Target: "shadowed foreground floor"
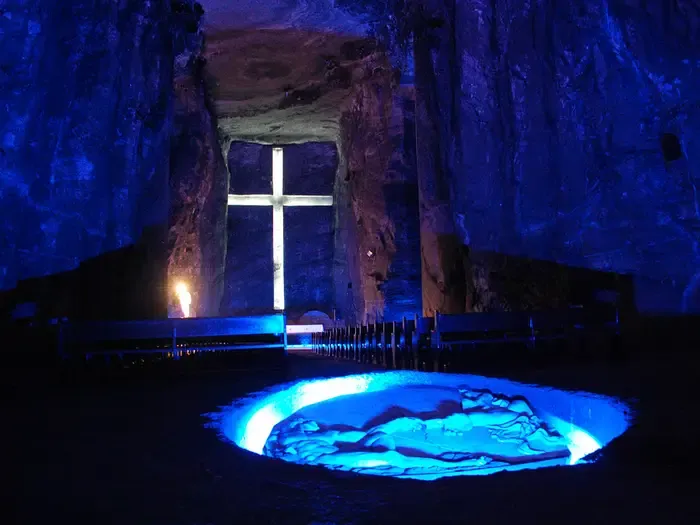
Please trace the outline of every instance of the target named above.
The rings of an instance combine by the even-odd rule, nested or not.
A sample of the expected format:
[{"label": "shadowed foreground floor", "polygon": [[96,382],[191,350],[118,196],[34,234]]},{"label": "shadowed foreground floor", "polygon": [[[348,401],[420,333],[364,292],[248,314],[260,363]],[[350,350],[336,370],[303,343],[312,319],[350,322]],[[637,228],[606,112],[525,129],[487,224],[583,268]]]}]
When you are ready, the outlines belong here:
[{"label": "shadowed foreground floor", "polygon": [[246,393],[295,378],[356,373],[369,367],[336,362],[307,354],[289,356],[287,364],[274,369],[201,373],[180,378],[124,381],[69,387],[52,386],[40,375],[15,376],[14,386],[3,390],[3,437],[6,462],[1,469],[11,477],[4,494],[12,515],[2,523],[33,524],[45,523],[150,525],[258,523],[565,523],[699,523],[700,510],[696,504],[698,419],[695,365],[681,355],[661,363],[650,360],[632,364],[502,375],[526,382],[535,382],[638,399],[639,424],[613,443],[597,463],[573,468],[555,468],[425,482],[334,473],[323,469],[298,466],[250,454],[218,439],[214,431],[204,427],[204,414]]}]

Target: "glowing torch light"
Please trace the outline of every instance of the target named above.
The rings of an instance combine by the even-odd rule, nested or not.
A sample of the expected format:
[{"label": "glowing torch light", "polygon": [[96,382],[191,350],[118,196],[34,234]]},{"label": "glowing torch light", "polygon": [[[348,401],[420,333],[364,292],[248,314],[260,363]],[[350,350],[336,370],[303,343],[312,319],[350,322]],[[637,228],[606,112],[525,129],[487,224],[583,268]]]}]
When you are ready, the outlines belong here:
[{"label": "glowing torch light", "polygon": [[191,295],[185,283],[181,282],[176,285],[175,291],[180,303],[181,309],[184,317],[186,318],[190,317],[190,307],[192,300]]}]

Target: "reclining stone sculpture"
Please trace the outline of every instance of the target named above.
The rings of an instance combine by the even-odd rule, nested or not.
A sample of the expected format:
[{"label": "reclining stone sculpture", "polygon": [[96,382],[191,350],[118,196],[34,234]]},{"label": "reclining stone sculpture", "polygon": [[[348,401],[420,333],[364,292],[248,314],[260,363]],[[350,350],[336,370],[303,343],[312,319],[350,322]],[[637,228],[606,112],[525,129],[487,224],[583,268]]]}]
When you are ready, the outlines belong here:
[{"label": "reclining stone sculpture", "polygon": [[[537,456],[549,459],[568,456],[567,440],[544,423],[524,398],[509,397],[486,391],[476,391],[460,387],[461,410],[445,416],[422,419],[418,417],[401,417],[364,429],[350,429],[320,425],[315,421],[299,417],[287,420],[274,429],[265,447],[265,454],[298,463],[322,465],[339,470],[366,471],[380,471],[394,475],[442,470],[455,471],[501,466],[530,461]],[[482,446],[485,439],[493,442],[487,447]],[[470,439],[474,442],[473,450],[468,450]],[[479,451],[480,446],[491,452]]]}]

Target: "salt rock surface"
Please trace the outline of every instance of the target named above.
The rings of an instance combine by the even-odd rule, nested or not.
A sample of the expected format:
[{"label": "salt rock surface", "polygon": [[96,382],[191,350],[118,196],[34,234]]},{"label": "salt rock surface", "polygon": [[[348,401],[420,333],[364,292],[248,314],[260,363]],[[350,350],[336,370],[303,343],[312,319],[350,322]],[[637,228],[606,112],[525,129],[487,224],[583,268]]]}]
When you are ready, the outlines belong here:
[{"label": "salt rock surface", "polygon": [[563,463],[569,455],[566,439],[547,425],[525,398],[508,397],[487,391],[426,387],[412,387],[367,394],[340,397],[328,402],[307,407],[276,426],[266,444],[265,454],[292,462],[325,466],[329,468],[372,474],[418,477],[440,473],[456,474],[474,470],[499,470],[518,467],[533,462]]}]

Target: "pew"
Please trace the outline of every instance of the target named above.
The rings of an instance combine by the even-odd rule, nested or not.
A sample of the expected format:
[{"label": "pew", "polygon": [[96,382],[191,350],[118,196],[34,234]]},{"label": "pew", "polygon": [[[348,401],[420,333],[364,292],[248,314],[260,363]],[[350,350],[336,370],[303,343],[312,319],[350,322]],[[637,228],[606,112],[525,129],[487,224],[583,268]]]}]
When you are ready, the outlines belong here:
[{"label": "pew", "polygon": [[257,316],[222,318],[198,318],[108,322],[69,322],[60,324],[58,348],[60,355],[65,358],[83,356],[88,359],[94,355],[123,357],[129,354],[152,354],[179,359],[182,355],[197,352],[248,350],[277,350],[287,354],[286,318],[282,313]]},{"label": "pew", "polygon": [[350,359],[351,354],[353,346],[354,336],[354,327],[347,327],[347,326],[343,328],[343,342],[342,340],[339,356],[342,359]]},{"label": "pew", "polygon": [[583,308],[573,308],[561,311],[533,312],[531,316],[532,334],[533,340],[548,341],[564,338],[568,338],[585,327],[585,314]]},{"label": "pew", "polygon": [[395,362],[396,360],[395,354],[396,350],[393,337],[395,325],[396,324],[392,322],[378,324],[378,343],[377,364],[384,366],[385,368],[389,368],[390,361],[393,363],[392,367],[396,368]]},{"label": "pew", "polygon": [[431,345],[436,348],[443,348],[463,344],[476,345],[486,343],[525,342],[532,344],[545,340],[566,339],[583,331],[597,328],[610,330],[614,333],[619,332],[619,315],[617,309],[613,307],[593,309],[589,310],[579,307],[573,307],[568,309],[555,311],[474,313],[454,315],[436,314],[435,327],[431,335]]},{"label": "pew", "polygon": [[369,351],[371,336],[370,331],[372,326],[363,324],[360,331],[360,346],[358,356],[358,363],[366,363]]},{"label": "pew", "polygon": [[[487,344],[522,343],[531,343],[533,336],[532,322],[530,314],[526,312],[485,312],[481,313],[458,314],[448,315],[437,313],[435,317],[435,326],[431,334],[431,341],[430,345],[433,351],[433,371],[440,371],[444,366],[446,361],[455,361],[461,358],[465,347],[471,347],[472,351],[477,345]],[[444,354],[449,351],[449,355]]]},{"label": "pew", "polygon": [[[443,359],[449,357],[454,361],[464,357],[464,347],[474,348],[483,344],[506,345],[513,351],[512,343],[520,343],[524,350],[543,347],[552,342],[560,342],[565,340],[575,347],[591,334],[607,338],[619,334],[619,315],[616,305],[600,305],[594,308],[586,309],[578,307],[557,311],[525,312],[492,312],[451,315],[438,314],[433,318],[416,316],[412,319],[403,318],[401,322],[378,322],[329,330],[320,335],[314,349],[318,353],[340,359],[350,359],[360,363],[369,363],[389,368],[398,368],[420,370],[440,370]],[[516,346],[517,355],[528,355],[520,353]],[[595,342],[591,346],[601,346]]]},{"label": "pew", "polygon": [[404,317],[401,322],[397,327],[398,332],[396,335],[397,359],[397,366],[404,369],[417,369],[417,346],[415,345],[414,336],[417,316],[413,319],[408,319]]},{"label": "pew", "polygon": [[457,315],[448,315],[436,314],[435,327],[431,334],[431,346],[434,352],[434,367],[436,371],[441,367],[440,363],[447,357],[441,353],[468,346],[472,348],[486,344],[504,344],[521,343],[524,349],[532,349],[567,341],[578,352],[586,337],[616,337],[619,333],[619,314],[615,305],[600,305],[595,308],[587,309],[576,307],[554,311],[473,313]]},{"label": "pew", "polygon": [[420,317],[416,316],[413,325],[411,333],[411,346],[413,365],[413,369],[418,370],[428,370],[427,365],[430,359],[430,355],[432,351],[431,342],[431,335],[435,327],[435,318],[425,317]]},{"label": "pew", "polygon": [[522,341],[531,339],[533,335],[532,320],[531,315],[526,312],[487,312],[483,313],[477,313],[446,315],[437,313],[435,319],[435,327],[431,335],[431,345],[438,349],[455,345]]}]

